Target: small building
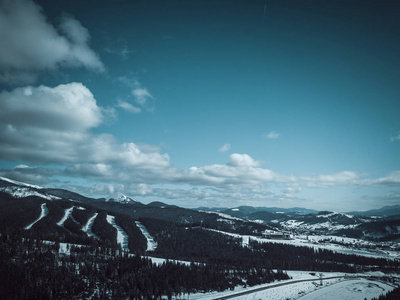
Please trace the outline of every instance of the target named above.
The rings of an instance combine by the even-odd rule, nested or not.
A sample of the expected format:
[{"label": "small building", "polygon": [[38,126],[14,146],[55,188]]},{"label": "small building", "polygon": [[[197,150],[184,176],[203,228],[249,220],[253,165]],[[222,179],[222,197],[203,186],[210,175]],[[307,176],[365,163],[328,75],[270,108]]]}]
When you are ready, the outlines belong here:
[{"label": "small building", "polygon": [[290,234],[281,232],[265,232],[264,234],[266,238],[271,239],[290,239]]}]

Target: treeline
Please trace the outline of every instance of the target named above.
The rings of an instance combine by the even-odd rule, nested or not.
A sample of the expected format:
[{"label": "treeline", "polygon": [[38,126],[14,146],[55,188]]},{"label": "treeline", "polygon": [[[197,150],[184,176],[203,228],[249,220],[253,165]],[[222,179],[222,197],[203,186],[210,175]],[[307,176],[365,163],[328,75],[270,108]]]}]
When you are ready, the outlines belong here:
[{"label": "treeline", "polygon": [[234,271],[226,266],[218,264],[197,264],[193,263],[189,265],[167,261],[160,265],[153,264],[149,259],[123,253],[117,249],[93,246],[71,246],[69,255],[59,254],[59,243],[47,243],[37,240],[22,238],[18,236],[2,233],[0,237],[0,294],[2,299],[84,299],[88,298],[95,299],[160,299],[164,297],[170,299],[174,296],[198,292],[221,291],[240,285],[251,285],[288,278],[287,274],[281,271],[277,272],[260,268],[238,271]]},{"label": "treeline", "polygon": [[399,300],[400,298],[400,287],[396,287],[395,289],[389,292],[388,292],[384,295],[382,295],[377,298],[373,298],[370,300]]}]

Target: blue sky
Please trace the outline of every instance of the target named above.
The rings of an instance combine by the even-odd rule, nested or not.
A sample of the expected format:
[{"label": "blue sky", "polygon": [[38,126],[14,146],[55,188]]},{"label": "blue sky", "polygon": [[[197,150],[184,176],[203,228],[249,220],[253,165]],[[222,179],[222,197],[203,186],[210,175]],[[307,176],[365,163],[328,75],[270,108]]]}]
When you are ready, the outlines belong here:
[{"label": "blue sky", "polygon": [[0,40],[5,41],[0,49],[0,176],[36,184],[70,189],[86,195],[100,197],[122,192],[146,203],[155,200],[186,207],[251,205],[258,206],[301,207],[342,211],[371,209],[400,203],[400,41],[399,4],[389,1],[177,1],[18,1],[3,1],[0,6]]}]

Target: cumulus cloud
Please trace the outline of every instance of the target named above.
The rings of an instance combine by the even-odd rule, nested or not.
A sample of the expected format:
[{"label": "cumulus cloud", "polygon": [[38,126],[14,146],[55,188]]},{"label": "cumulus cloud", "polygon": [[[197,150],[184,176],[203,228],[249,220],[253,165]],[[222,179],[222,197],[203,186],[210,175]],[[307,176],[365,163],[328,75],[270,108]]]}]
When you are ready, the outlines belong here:
[{"label": "cumulus cloud", "polygon": [[156,169],[169,166],[169,155],[146,149],[147,152],[142,151],[141,147],[132,142],[126,143],[121,143],[110,134],[91,134],[91,129],[100,125],[104,119],[103,109],[97,105],[92,93],[83,85],[79,83],[71,83],[52,88],[44,86],[35,87],[17,88],[9,92],[0,92],[0,157],[5,159],[20,160],[37,163],[76,164],[88,164],[74,169],[77,173],[106,171],[100,168],[102,164],[128,168]]},{"label": "cumulus cloud", "polygon": [[0,176],[3,177],[22,182],[25,182],[37,184],[48,184],[50,176],[59,175],[63,171],[55,168],[50,168],[36,167],[24,165],[18,165],[14,167],[9,169],[0,169]]},{"label": "cumulus cloud", "polygon": [[219,152],[226,152],[230,150],[231,146],[229,143],[227,143],[225,144],[219,148]]},{"label": "cumulus cloud", "polygon": [[0,79],[4,82],[13,84],[18,83],[32,83],[36,78],[38,72],[44,70],[54,70],[61,66],[72,67],[83,67],[100,72],[104,71],[104,67],[97,54],[90,48],[88,44],[90,37],[88,30],[81,25],[79,21],[70,16],[64,16],[58,29],[48,22],[40,6],[29,0],[5,0],[0,2],[0,39],[5,46],[0,48]]},{"label": "cumulus cloud", "polygon": [[265,135],[267,137],[265,138],[272,139],[278,139],[280,137],[280,133],[273,131],[272,131]]},{"label": "cumulus cloud", "polygon": [[239,167],[256,167],[260,165],[260,162],[259,162],[255,160],[250,156],[246,154],[241,154],[235,153],[231,155],[230,156],[229,164],[230,166]]}]

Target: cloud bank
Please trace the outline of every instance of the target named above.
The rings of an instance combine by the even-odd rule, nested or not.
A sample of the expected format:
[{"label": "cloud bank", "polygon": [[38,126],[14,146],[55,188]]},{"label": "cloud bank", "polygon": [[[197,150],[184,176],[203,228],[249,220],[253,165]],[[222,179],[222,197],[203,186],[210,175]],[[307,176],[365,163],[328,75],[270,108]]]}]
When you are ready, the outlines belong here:
[{"label": "cloud bank", "polygon": [[61,21],[58,28],[48,22],[40,6],[29,0],[4,0],[0,2],[0,39],[2,44],[8,46],[0,48],[0,80],[8,84],[33,83],[36,79],[38,72],[45,70],[54,70],[60,67],[83,67],[100,72],[104,72],[104,66],[95,52],[88,45],[90,38],[88,30],[81,25],[79,21],[70,16],[64,16]]},{"label": "cloud bank", "polygon": [[[0,92],[0,158],[12,160],[22,160],[40,164],[98,164],[121,166],[128,168],[143,168],[148,169],[161,168],[169,165],[169,156],[158,152],[142,151],[140,146],[133,143],[120,143],[110,134],[94,134],[89,130],[102,124],[105,118],[104,111],[98,104],[89,89],[80,83],[71,83],[52,88],[47,86],[17,88],[9,92]],[[97,171],[104,171],[104,168]]]}]

